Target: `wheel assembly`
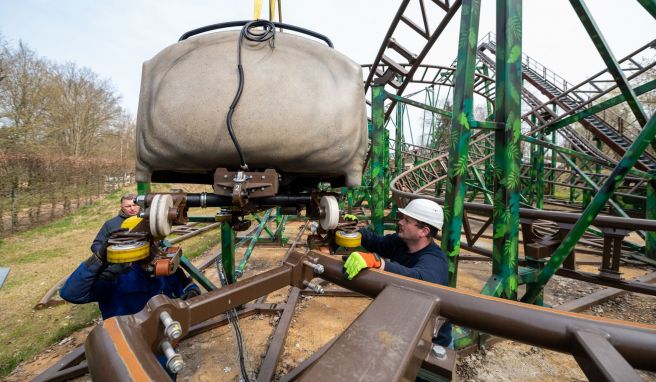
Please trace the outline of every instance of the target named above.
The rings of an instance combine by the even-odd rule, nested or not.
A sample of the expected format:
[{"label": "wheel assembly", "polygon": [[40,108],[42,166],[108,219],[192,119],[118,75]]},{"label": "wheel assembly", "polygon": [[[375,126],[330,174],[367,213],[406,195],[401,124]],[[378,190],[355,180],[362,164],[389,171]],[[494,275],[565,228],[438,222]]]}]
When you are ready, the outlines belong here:
[{"label": "wheel assembly", "polygon": [[126,263],[141,260],[148,257],[150,253],[150,244],[146,241],[136,241],[138,242],[110,245],[107,249],[107,261],[110,263]]},{"label": "wheel assembly", "polygon": [[321,226],[324,230],[331,230],[336,228],[338,224],[339,220],[339,206],[337,200],[334,196],[328,195],[321,197],[320,204],[321,213],[319,222]]},{"label": "wheel assembly", "polygon": [[153,197],[149,210],[149,226],[152,236],[157,240],[165,238],[172,231],[172,224],[169,218],[169,211],[173,206],[173,200],[171,196],[167,194],[158,194]]}]

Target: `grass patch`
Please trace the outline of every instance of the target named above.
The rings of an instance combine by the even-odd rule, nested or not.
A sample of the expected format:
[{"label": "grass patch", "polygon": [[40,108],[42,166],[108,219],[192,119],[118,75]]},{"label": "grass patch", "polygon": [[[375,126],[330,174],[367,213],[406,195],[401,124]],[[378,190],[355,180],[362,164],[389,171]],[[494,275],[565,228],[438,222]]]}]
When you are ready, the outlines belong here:
[{"label": "grass patch", "polygon": [[[49,289],[72,271],[91,254],[89,247],[98,230],[104,222],[117,214],[121,195],[131,190],[115,190],[105,198],[83,207],[69,215],[45,225],[4,238],[0,243],[0,266],[12,268],[0,292],[0,379],[6,376],[20,363],[33,357],[44,349],[92,323],[94,319],[100,316],[97,304],[87,304],[83,305],[63,304],[43,310],[32,309]],[[220,230],[212,230],[180,243],[186,256],[191,259],[199,256],[220,242]],[[189,213],[195,215],[212,215],[215,211],[208,209]]]},{"label": "grass patch", "polygon": [[0,290],[0,379],[8,374],[21,362],[31,358],[49,346],[76,331],[89,325],[99,314],[96,304],[79,305],[65,304],[43,310],[32,309],[45,293],[62,278],[75,269],[80,262],[90,255],[89,246],[103,222],[116,214],[118,209],[120,196],[128,190],[115,190],[104,199],[79,209],[67,216],[39,227],[4,238],[0,244],[0,266],[12,268],[5,284]]}]

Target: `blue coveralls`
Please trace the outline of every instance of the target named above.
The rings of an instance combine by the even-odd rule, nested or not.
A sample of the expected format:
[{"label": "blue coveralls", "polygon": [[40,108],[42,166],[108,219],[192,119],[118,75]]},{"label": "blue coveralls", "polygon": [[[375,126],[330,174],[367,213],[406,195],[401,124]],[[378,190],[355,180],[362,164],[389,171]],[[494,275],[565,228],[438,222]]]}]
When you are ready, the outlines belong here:
[{"label": "blue coveralls", "polygon": [[[403,240],[396,234],[389,234],[381,237],[365,229],[361,229],[362,239],[362,246],[368,251],[375,252],[385,259],[385,271],[417,279],[442,285],[448,285],[448,265],[446,257],[439,246],[433,242],[417,252],[411,253]],[[448,321],[441,326],[437,337],[433,339],[434,343],[443,346],[449,346],[451,339],[451,325]]]},{"label": "blue coveralls", "polygon": [[136,263],[129,265],[125,272],[110,280],[101,279],[100,275],[105,268],[99,261],[85,261],[71,274],[60,291],[60,295],[63,299],[72,303],[79,304],[98,302],[103,320],[114,316],[134,314],[142,310],[150,298],[158,294],[164,294],[171,298],[178,298],[188,291],[194,288],[200,295],[200,290],[184,273],[181,269],[171,276],[165,276],[153,277],[142,269],[140,265]]}]

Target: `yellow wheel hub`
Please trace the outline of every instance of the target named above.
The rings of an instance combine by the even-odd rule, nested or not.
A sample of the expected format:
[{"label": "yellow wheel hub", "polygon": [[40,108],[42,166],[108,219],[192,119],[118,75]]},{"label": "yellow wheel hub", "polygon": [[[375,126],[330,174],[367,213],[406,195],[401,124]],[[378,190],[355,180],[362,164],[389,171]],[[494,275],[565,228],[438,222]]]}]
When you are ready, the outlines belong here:
[{"label": "yellow wheel hub", "polygon": [[150,246],[148,242],[134,242],[136,243],[122,244],[118,244],[112,245],[107,248],[107,260],[111,263],[126,263],[141,260],[148,257],[150,253]]},{"label": "yellow wheel hub", "polygon": [[351,248],[359,247],[361,244],[361,233],[356,231],[357,232],[337,231],[335,234],[335,241],[337,245],[342,247]]}]

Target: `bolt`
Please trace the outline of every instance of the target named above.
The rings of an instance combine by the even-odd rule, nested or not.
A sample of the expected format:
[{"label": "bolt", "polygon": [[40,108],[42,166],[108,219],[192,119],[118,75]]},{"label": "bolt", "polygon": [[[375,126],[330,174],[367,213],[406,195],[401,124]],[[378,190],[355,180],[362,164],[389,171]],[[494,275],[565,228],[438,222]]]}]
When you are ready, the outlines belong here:
[{"label": "bolt", "polygon": [[312,282],[305,281],[304,280],[303,285],[312,290],[316,293],[319,294],[323,294],[324,292],[324,290],[320,285],[312,283]]},{"label": "bolt", "polygon": [[447,358],[447,353],[446,349],[442,346],[438,345],[433,345],[432,350],[432,355],[441,360],[443,360]]},{"label": "bolt", "polygon": [[180,338],[182,334],[182,330],[181,326],[179,322],[173,320],[170,315],[167,311],[162,311],[160,314],[160,318],[164,326],[164,333],[169,339],[174,340]]},{"label": "bolt", "polygon": [[166,367],[173,373],[176,374],[184,367],[184,362],[181,355],[175,352],[175,351],[169,341],[162,341],[161,346],[162,350],[167,359]]},{"label": "bolt", "polygon": [[267,178],[263,175],[262,174],[261,179],[265,180],[263,179]]},{"label": "bolt", "polygon": [[224,178],[228,178],[228,175],[226,174],[225,173]]},{"label": "bolt", "polygon": [[315,274],[322,274],[324,271],[324,266],[320,264],[316,264],[306,260],[303,263],[307,266],[313,269]]}]

